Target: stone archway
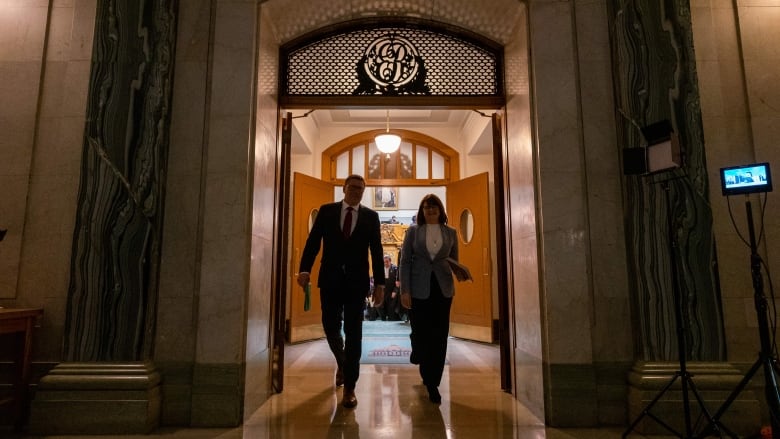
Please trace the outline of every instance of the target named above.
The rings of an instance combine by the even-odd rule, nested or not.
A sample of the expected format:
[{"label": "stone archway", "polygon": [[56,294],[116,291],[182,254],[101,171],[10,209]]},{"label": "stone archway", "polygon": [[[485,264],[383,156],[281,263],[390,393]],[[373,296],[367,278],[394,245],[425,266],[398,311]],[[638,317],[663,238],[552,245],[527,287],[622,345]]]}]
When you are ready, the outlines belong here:
[{"label": "stone archway", "polygon": [[[539,271],[539,259],[537,255],[536,220],[527,216],[519,223],[513,215],[506,215],[506,230],[514,236],[523,237],[507,248],[508,253],[503,256],[507,269],[506,277],[509,283],[509,290],[517,295],[510,300],[513,334],[512,385],[513,393],[539,417],[544,418],[543,375],[542,366],[543,360],[539,277],[527,275]],[[503,36],[506,41],[507,65],[512,65],[513,69],[506,69],[508,88],[504,124],[494,135],[501,139],[503,150],[493,153],[500,158],[513,157],[501,165],[505,170],[504,185],[506,189],[504,200],[513,204],[506,211],[521,210],[532,212],[536,210],[534,197],[515,197],[514,190],[525,191],[535,185],[534,157],[531,133],[529,76],[528,71],[529,66],[527,40],[520,29],[525,29],[527,16],[523,4],[513,2],[506,15],[497,21],[506,22],[506,16],[515,20],[511,32]],[[264,18],[273,16],[274,27],[286,22],[285,17],[277,17],[276,3],[269,1],[268,15],[262,14]],[[318,28],[315,24],[303,29],[295,25],[295,31],[279,39],[283,42]],[[332,100],[314,97],[303,101],[312,107],[332,104]],[[293,11],[304,16],[311,12],[297,9],[306,7],[296,5],[281,14],[285,15]],[[451,17],[439,17],[443,22],[458,25],[458,20]],[[518,251],[524,254],[519,265],[511,253]],[[405,97],[398,97],[394,104],[398,105]],[[464,99],[461,105],[468,106],[468,99]],[[514,322],[522,317],[522,324]]]}]

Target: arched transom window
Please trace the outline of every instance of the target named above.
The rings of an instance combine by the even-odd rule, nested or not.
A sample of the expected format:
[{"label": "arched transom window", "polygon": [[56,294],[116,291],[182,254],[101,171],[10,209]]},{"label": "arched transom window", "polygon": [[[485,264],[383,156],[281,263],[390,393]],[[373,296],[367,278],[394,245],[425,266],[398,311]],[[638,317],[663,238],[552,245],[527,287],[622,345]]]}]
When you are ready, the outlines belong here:
[{"label": "arched transom window", "polygon": [[410,130],[392,130],[401,137],[402,141],[399,150],[390,154],[381,153],[374,142],[374,137],[385,130],[372,130],[353,135],[333,145],[325,150],[322,157],[322,179],[341,185],[349,174],[359,174],[365,176],[367,185],[372,186],[390,185],[395,186],[443,185],[459,178],[459,166],[458,153],[447,145],[431,137]]}]

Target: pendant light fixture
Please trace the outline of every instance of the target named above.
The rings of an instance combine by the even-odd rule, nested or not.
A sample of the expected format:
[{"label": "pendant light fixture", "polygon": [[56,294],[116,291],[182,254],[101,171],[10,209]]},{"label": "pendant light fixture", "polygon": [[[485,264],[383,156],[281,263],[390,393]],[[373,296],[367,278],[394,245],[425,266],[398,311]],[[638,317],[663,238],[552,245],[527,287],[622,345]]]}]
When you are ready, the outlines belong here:
[{"label": "pendant light fixture", "polygon": [[393,153],[398,150],[400,145],[401,139],[397,134],[390,133],[389,128],[389,110],[387,110],[386,127],[386,132],[375,137],[375,142],[378,148],[382,153],[389,154]]}]

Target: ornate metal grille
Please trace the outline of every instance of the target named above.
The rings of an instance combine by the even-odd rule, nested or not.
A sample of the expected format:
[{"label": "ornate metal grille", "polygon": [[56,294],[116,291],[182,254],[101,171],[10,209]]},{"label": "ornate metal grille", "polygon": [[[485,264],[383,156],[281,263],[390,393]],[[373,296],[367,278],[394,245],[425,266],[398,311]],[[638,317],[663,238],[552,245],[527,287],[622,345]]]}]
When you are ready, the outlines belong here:
[{"label": "ornate metal grille", "polygon": [[444,96],[499,96],[503,94],[500,72],[502,63],[500,50],[483,46],[459,37],[431,30],[394,25],[346,31],[288,50],[283,49],[282,62],[282,94],[288,96],[415,95]]}]

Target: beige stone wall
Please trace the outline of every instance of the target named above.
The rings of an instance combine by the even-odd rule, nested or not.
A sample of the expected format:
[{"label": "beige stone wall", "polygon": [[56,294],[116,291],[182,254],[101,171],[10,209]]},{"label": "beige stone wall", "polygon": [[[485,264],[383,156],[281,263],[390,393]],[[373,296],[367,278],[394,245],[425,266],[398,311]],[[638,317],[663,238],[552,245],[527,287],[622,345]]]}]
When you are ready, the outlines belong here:
[{"label": "beige stone wall", "polygon": [[[745,200],[744,196],[722,197],[718,171],[721,167],[769,161],[776,178],[780,171],[780,52],[777,43],[780,39],[780,6],[775,2],[749,1],[725,2],[700,0],[692,2],[692,14],[708,171],[722,293],[725,315],[725,327],[729,361],[750,362],[755,360],[759,347],[759,340],[753,290],[750,274],[749,247],[742,241],[729,216],[729,203],[740,235],[748,240]],[[770,271],[777,272],[779,268],[780,212],[776,193],[770,193],[764,215],[764,236],[759,250]],[[760,229],[761,203],[758,196],[750,196],[757,234]],[[769,287],[765,283],[764,293],[769,294]]]},{"label": "beige stone wall", "polygon": [[34,358],[39,361],[55,361],[59,359],[69,278],[70,261],[79,177],[96,1],[59,2],[40,0],[10,0],[0,4],[0,103],[0,185],[3,189],[0,205],[0,228],[10,229],[0,248],[0,307],[44,307],[45,313],[36,337]]},{"label": "beige stone wall", "polygon": [[[537,193],[539,210],[541,326],[544,350],[543,359],[547,368],[545,376],[545,418],[552,425],[594,425],[599,422],[621,422],[622,412],[611,413],[613,403],[620,406],[621,396],[600,388],[599,368],[602,363],[628,362],[632,359],[630,314],[627,288],[620,180],[621,176],[615,139],[610,50],[607,29],[606,6],[604,2],[583,3],[537,1],[530,4],[529,25],[534,99],[532,110],[538,161]],[[514,252],[530,251],[526,244],[513,244]]]}]

